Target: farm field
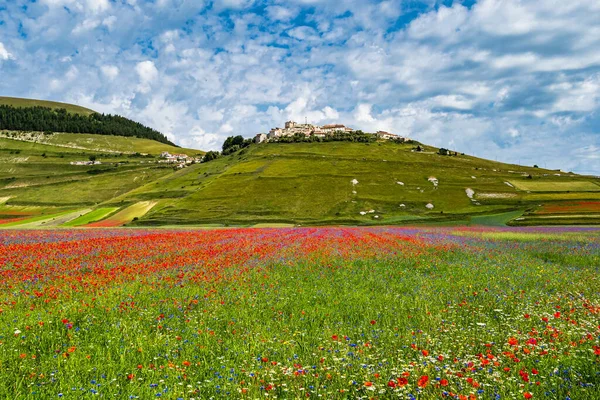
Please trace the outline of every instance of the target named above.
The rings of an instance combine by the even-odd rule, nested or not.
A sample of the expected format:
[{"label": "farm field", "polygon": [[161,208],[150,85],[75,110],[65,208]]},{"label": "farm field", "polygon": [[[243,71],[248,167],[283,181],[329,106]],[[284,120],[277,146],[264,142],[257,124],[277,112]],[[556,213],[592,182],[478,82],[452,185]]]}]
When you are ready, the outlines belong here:
[{"label": "farm field", "polygon": [[139,398],[197,399],[212,398],[348,398],[455,399],[600,399],[600,230],[591,228],[501,228],[479,227],[441,228],[383,227],[333,228],[178,229],[0,230],[0,398]]}]

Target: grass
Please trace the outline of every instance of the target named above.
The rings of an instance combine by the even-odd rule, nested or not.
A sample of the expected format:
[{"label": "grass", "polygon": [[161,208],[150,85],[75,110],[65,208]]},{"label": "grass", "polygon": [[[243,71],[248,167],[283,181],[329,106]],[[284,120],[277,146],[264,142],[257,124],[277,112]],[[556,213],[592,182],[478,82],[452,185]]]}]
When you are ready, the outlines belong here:
[{"label": "grass", "polygon": [[[250,226],[258,223],[276,224],[333,225],[405,224],[414,222],[443,222],[468,221],[473,214],[495,215],[510,210],[518,212],[530,206],[529,195],[505,184],[526,173],[549,182],[572,182],[577,186],[592,184],[588,178],[572,175],[557,177],[547,170],[504,164],[468,156],[446,157],[431,153],[412,152],[412,146],[387,143],[361,144],[360,143],[330,143],[265,144],[252,147],[240,153],[191,168],[183,174],[165,177],[156,185],[146,185],[125,195],[125,201],[160,199],[160,203],[136,223],[142,225],[200,224],[213,223]],[[477,193],[505,193],[505,197],[478,198]],[[465,192],[468,187],[475,192],[475,200],[470,200]],[[427,180],[434,176],[440,181],[437,187]],[[429,210],[424,206],[431,202],[435,209]],[[560,193],[553,193],[556,199],[562,198]],[[354,179],[359,180],[357,186],[350,183]],[[371,209],[374,213],[360,214]]]},{"label": "grass", "polygon": [[101,152],[112,152],[137,153],[151,154],[157,156],[166,151],[174,154],[178,154],[182,153],[191,156],[197,156],[205,153],[200,150],[190,149],[172,146],[152,140],[147,139],[130,137],[84,134],[55,133],[45,139],[45,143],[60,146],[73,146]]},{"label": "grass", "polygon": [[516,187],[521,190],[537,192],[590,192],[588,191],[596,192],[600,191],[600,186],[590,181],[572,181],[564,182],[540,180],[539,181],[511,180],[510,182]]},{"label": "grass", "polygon": [[39,106],[44,107],[55,109],[59,109],[61,108],[65,109],[69,112],[75,114],[89,115],[94,113],[95,111],[83,107],[65,103],[43,100],[28,99],[20,98],[8,97],[4,97],[0,96],[0,105],[6,105],[23,108]]},{"label": "grass", "polygon": [[471,225],[494,226],[505,226],[512,220],[519,217],[523,214],[523,210],[512,211],[503,213],[487,215],[477,216],[471,216]]},{"label": "grass", "polygon": [[0,287],[0,397],[25,399],[106,397],[111,398],[323,398],[327,399],[386,398],[504,398],[600,399],[598,316],[600,308],[599,276],[600,248],[598,230],[482,228],[306,228],[183,230],[83,230],[3,231],[0,235],[1,276]]},{"label": "grass", "polygon": [[105,218],[119,209],[116,207],[105,207],[99,208],[84,214],[79,217],[68,222],[63,224],[62,226],[67,227],[74,227],[88,224],[94,222],[98,221]]},{"label": "grass", "polygon": [[[125,154],[110,154],[98,151],[59,147],[52,145],[0,138],[0,196],[8,205],[36,205],[51,208],[58,205],[71,206],[94,205],[109,200],[147,183],[174,172],[170,166],[158,163],[158,157],[137,157]],[[71,165],[71,162],[88,160],[92,155],[103,164],[92,166]]]},{"label": "grass", "polygon": [[113,227],[125,225],[133,220],[143,216],[157,203],[149,201],[144,201],[132,205],[116,213],[105,219],[85,225],[88,227]]}]

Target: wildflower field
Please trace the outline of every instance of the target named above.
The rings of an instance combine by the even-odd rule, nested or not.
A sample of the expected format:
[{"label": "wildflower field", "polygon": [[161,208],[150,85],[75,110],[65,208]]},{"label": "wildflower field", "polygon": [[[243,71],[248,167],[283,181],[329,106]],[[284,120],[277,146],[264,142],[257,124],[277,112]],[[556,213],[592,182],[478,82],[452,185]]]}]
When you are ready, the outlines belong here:
[{"label": "wildflower field", "polygon": [[600,230],[579,228],[510,229],[490,228],[376,228],[320,228],[181,230],[92,229],[87,230],[0,231],[0,398],[91,398],[97,396],[120,399],[293,398],[512,399],[600,399]]}]

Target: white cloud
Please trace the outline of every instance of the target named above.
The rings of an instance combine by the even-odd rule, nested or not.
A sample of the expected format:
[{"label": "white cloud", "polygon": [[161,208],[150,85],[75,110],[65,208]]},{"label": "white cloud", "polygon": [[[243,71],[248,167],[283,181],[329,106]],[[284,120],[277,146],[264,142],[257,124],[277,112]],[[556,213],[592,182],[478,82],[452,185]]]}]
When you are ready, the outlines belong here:
[{"label": "white cloud", "polygon": [[8,51],[2,42],[0,42],[0,60],[5,60],[14,59],[14,56],[10,53]]},{"label": "white cloud", "polygon": [[368,104],[359,104],[356,108],[354,113],[354,117],[357,121],[362,122],[371,122],[375,121],[371,114],[372,105]]},{"label": "white cloud", "polygon": [[110,80],[112,80],[116,78],[119,74],[119,68],[113,65],[105,65],[101,67],[101,71],[104,76]]},{"label": "white cloud", "polygon": [[282,21],[287,21],[295,16],[296,12],[289,8],[284,7],[280,6],[270,6],[266,8],[268,17],[273,20]]},{"label": "white cloud", "polygon": [[[480,0],[468,8],[456,1],[450,8],[428,0],[421,3],[393,1],[264,0],[227,0],[222,2],[170,0],[145,1],[41,0],[24,9],[8,1],[0,31],[0,75],[0,91],[17,95],[75,101],[102,112],[120,113],[167,133],[179,144],[206,149],[218,149],[223,139],[232,133],[250,136],[292,119],[322,124],[338,122],[368,131],[380,129],[407,135],[438,146],[453,146],[468,153],[515,161],[528,158],[526,151],[537,147],[534,141],[544,139],[544,155],[535,154],[557,168],[584,168],[571,160],[582,143],[599,148],[600,77],[600,3],[593,0],[554,1]],[[405,27],[397,28],[398,17],[421,13]],[[265,13],[254,13],[253,4],[265,5]]]}]

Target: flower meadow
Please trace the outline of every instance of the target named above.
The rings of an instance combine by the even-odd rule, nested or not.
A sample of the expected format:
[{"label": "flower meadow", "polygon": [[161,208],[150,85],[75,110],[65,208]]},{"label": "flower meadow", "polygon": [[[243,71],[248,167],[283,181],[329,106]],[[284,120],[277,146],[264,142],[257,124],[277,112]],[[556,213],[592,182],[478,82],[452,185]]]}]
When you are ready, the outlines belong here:
[{"label": "flower meadow", "polygon": [[213,398],[438,399],[600,399],[600,230],[579,228],[374,228],[312,228],[181,230],[95,229],[79,230],[0,231],[0,398],[32,398],[202,399]]}]

